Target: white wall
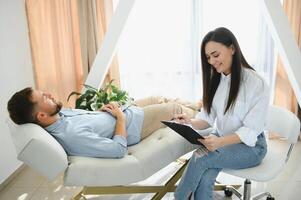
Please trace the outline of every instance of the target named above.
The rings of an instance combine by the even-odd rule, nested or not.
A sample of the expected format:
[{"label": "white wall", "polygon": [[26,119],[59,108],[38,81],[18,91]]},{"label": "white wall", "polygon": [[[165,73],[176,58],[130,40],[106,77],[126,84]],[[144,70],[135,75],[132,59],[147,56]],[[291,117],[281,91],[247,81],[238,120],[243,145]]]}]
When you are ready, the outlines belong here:
[{"label": "white wall", "polygon": [[31,58],[27,24],[25,8],[25,0],[0,0],[0,86],[1,90],[0,103],[0,174],[0,184],[12,174],[22,163],[16,160],[16,153],[5,122],[8,115],[6,108],[7,101],[15,91],[19,90],[27,86],[34,86]]}]

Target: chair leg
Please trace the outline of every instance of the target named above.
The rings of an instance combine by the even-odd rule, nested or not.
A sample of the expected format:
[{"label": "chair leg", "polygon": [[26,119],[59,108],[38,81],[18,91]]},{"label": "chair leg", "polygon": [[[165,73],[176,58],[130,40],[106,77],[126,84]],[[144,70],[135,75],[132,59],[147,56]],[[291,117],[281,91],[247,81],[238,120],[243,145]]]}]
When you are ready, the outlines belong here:
[{"label": "chair leg", "polygon": [[240,199],[242,200],[242,194],[234,187],[230,185],[227,185],[225,189],[225,190],[229,190],[230,191],[236,196]]},{"label": "chair leg", "polygon": [[251,181],[248,179],[246,179],[244,183],[244,187],[243,200],[250,200],[251,198]]},{"label": "chair leg", "polygon": [[[267,200],[276,200],[271,195],[269,192],[263,192],[258,194],[251,197],[251,181],[248,179],[246,179],[244,183],[243,194],[243,196],[235,187],[231,186],[226,186],[226,188],[225,189],[231,192],[240,199],[243,200],[258,200],[264,197],[267,197]],[[230,197],[232,195],[231,193]]]},{"label": "chair leg", "polygon": [[243,195],[235,188],[232,186],[226,186],[226,189],[232,192],[236,196],[240,199],[245,200],[250,200],[251,198],[251,181],[248,179],[246,179],[244,183],[243,194]]}]

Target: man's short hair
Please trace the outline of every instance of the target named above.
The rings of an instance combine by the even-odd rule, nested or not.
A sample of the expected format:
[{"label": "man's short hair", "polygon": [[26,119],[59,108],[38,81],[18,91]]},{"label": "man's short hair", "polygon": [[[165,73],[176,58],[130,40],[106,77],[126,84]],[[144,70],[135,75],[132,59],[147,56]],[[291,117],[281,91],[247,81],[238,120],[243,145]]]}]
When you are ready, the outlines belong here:
[{"label": "man's short hair", "polygon": [[35,104],[32,100],[32,96],[33,90],[30,86],[26,88],[17,92],[12,96],[8,102],[7,107],[10,117],[16,124],[35,123],[36,123],[36,120],[34,114]]}]

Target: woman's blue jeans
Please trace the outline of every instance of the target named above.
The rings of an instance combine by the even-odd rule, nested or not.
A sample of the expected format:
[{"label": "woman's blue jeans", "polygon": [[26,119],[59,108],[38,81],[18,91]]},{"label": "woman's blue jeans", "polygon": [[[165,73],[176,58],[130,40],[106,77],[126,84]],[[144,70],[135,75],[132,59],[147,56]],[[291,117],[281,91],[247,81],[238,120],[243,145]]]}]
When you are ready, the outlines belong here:
[{"label": "woman's blue jeans", "polygon": [[195,200],[212,200],[215,181],[219,173],[223,169],[241,169],[246,168],[253,167],[259,164],[262,160],[266,154],[267,148],[265,137],[263,133],[258,136],[258,138],[255,147],[251,147],[244,144],[243,143],[226,146],[218,149],[218,153],[217,151],[210,152],[206,155],[202,157],[197,158],[194,152],[192,156],[185,171],[177,188],[175,192],[175,196],[176,200],[187,200],[191,194],[193,195]]}]

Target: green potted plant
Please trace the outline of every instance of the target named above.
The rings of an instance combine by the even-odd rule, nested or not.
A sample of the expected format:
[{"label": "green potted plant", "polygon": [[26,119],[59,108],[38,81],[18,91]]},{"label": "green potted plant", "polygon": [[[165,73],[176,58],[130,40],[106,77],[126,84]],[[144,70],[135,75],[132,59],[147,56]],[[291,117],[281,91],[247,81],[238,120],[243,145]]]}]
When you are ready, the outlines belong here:
[{"label": "green potted plant", "polygon": [[68,97],[67,101],[69,101],[70,97],[74,95],[78,95],[79,96],[76,100],[75,104],[75,108],[93,111],[99,110],[102,106],[109,103],[110,102],[116,102],[120,105],[125,105],[123,104],[129,103],[133,100],[128,94],[127,92],[118,88],[117,86],[113,85],[113,80],[106,84],[104,88],[100,88],[99,90],[93,87],[88,85],[84,85],[85,89],[84,93],[75,92],[75,91],[71,93]]}]

